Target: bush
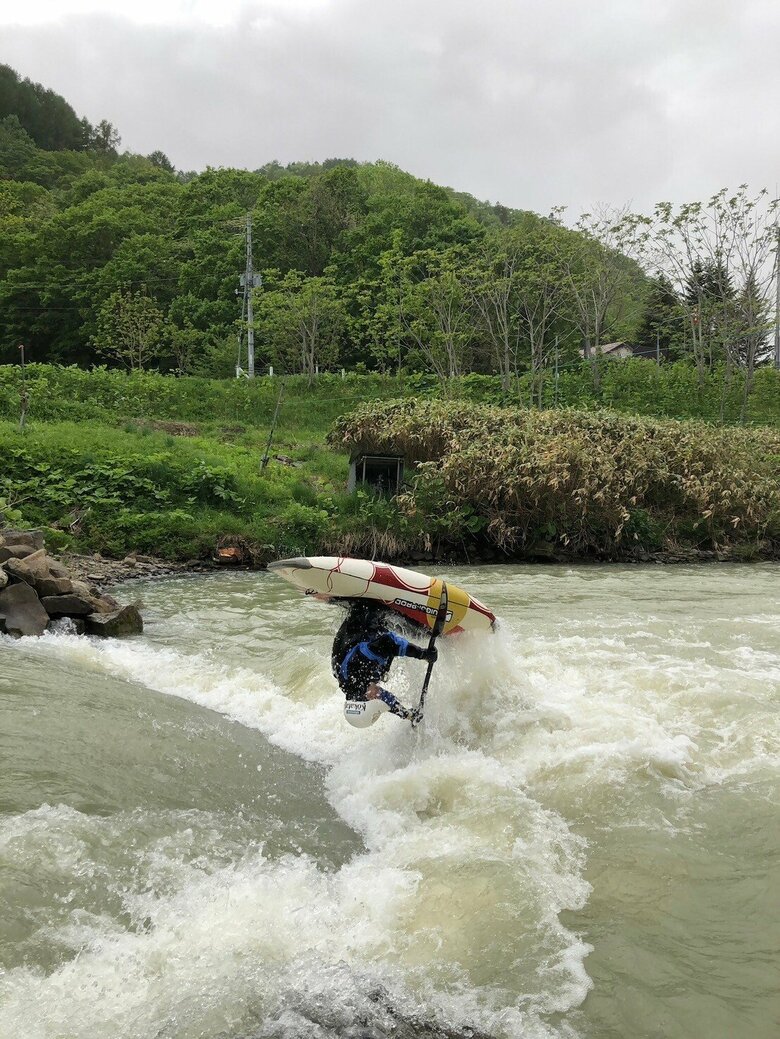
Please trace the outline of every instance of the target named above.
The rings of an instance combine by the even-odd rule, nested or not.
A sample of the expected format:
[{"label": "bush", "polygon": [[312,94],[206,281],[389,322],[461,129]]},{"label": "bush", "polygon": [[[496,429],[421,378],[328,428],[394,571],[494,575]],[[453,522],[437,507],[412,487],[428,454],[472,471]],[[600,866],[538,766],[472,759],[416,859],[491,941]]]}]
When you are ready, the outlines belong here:
[{"label": "bush", "polygon": [[493,543],[512,552],[531,547],[541,532],[571,552],[615,555],[628,544],[654,549],[680,538],[716,548],[772,536],[780,505],[780,430],[715,427],[702,423],[632,418],[612,412],[536,411],[465,404],[406,400],[365,406],[336,424],[330,443],[347,450],[400,454],[417,461],[417,477],[401,504],[408,516],[425,517],[425,527],[452,534],[484,531]]}]

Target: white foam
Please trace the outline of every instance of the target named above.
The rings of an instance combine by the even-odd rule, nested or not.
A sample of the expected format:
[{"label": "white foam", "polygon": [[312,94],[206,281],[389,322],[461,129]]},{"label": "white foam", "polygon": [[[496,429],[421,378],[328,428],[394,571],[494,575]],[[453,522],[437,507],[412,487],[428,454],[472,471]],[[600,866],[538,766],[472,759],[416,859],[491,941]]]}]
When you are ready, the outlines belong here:
[{"label": "white foam", "polygon": [[[402,1014],[431,1014],[456,1026],[472,1024],[498,1036],[571,1035],[569,1024],[551,1026],[546,1018],[578,1007],[588,991],[587,942],[561,924],[560,912],[585,906],[587,847],[578,832],[576,807],[613,797],[615,819],[626,825],[684,826],[673,807],[707,785],[780,764],[780,729],[771,711],[778,677],[771,653],[751,646],[721,658],[706,630],[664,631],[658,616],[619,617],[605,634],[590,620],[520,638],[508,623],[489,644],[467,639],[447,645],[437,666],[425,724],[416,734],[390,717],[366,732],[347,727],[322,648],[280,643],[277,657],[251,656],[239,667],[218,646],[194,651],[146,640],[93,642],[61,634],[41,639],[32,652],[67,655],[69,659],[192,701],[263,733],[275,745],[327,768],[325,791],[340,816],[364,837],[367,851],[333,874],[303,856],[271,862],[255,851],[238,864],[203,875],[193,870],[170,898],[132,901],[133,919],[149,916],[150,931],[120,934],[96,927],[80,956],[45,979],[22,969],[6,979],[3,1024],[27,1025],[29,1039],[177,1036],[228,1034],[244,1020],[275,1021],[283,1034],[336,1034],[379,1005],[361,1003],[367,987],[385,987]],[[420,667],[410,660],[394,670],[393,689],[408,700],[419,682]]]}]

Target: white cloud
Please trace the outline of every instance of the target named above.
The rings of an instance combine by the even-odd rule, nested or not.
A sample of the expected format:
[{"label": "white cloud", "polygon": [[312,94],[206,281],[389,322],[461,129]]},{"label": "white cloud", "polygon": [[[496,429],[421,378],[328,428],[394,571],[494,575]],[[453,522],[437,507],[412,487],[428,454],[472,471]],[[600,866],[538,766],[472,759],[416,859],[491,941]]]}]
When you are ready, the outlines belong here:
[{"label": "white cloud", "polygon": [[[780,68],[772,49],[780,27],[780,6],[769,0],[672,0],[575,3],[571,0],[482,0],[275,0],[262,3],[139,3],[125,19],[88,0],[60,0],[44,6],[60,14],[78,5],[102,10],[33,26],[8,26],[3,30],[0,59],[57,90],[92,121],[106,117],[121,130],[125,147],[146,153],[161,147],[179,168],[232,165],[255,168],[272,159],[386,158],[417,174],[506,204],[546,211],[558,202],[576,208],[599,202],[650,204],[661,197],[680,200],[706,196],[723,185],[774,186],[780,164]],[[157,12],[160,24],[145,24]]]},{"label": "white cloud", "polygon": [[106,15],[124,19],[135,25],[155,26],[166,25],[205,25],[213,27],[228,27],[241,21],[247,11],[256,11],[261,17],[264,11],[290,10],[304,12],[316,10],[326,5],[330,0],[229,0],[134,0],[130,3],[122,4],[105,0],[35,0],[34,4],[16,1],[0,6],[0,25],[39,26],[50,24],[62,24],[79,16]]}]

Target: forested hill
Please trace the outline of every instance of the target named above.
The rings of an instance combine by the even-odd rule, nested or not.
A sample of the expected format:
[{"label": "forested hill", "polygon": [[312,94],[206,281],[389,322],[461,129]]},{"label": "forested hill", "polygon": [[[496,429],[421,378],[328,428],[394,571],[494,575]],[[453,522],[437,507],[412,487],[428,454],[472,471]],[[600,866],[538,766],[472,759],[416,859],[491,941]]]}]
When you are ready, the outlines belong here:
[{"label": "forested hill", "polygon": [[[255,270],[262,272],[263,288],[255,291],[258,370],[270,363],[279,371],[306,372],[344,367],[431,369],[445,377],[473,370],[508,373],[542,364],[544,357],[510,330],[510,342],[494,327],[484,330],[474,292],[481,287],[483,303],[507,275],[507,264],[525,272],[542,294],[542,310],[527,321],[540,346],[558,341],[561,358],[576,359],[581,336],[557,297],[555,265],[584,267],[597,244],[533,214],[490,204],[416,178],[386,162],[269,163],[257,170],[209,169],[199,174],[177,172],[162,151],[146,157],[117,152],[118,135],[110,123],[93,130],[62,98],[3,69],[0,144],[0,360],[16,361],[20,342],[37,361],[148,367],[212,375],[232,375],[237,360],[242,298],[236,292],[245,263],[246,214],[253,216]],[[617,337],[636,325],[643,279],[636,267],[619,257],[621,286],[604,316],[602,335]]]},{"label": "forested hill", "polygon": [[120,139],[112,125],[103,119],[95,128],[85,117],[79,118],[72,106],[58,93],[26,78],[22,79],[16,71],[7,65],[0,64],[0,119],[7,128],[20,127],[33,144],[42,150],[53,151],[71,150],[77,152],[91,151],[97,153],[115,149]]},{"label": "forested hill", "polygon": [[[587,358],[598,398],[602,345],[626,340],[653,358],[682,359],[695,365],[702,387],[707,374],[722,370],[727,388],[736,369],[745,372],[745,416],[755,368],[769,358],[773,285],[771,278],[777,203],[723,191],[701,206],[658,207],[654,218],[599,214],[566,228],[560,220],[488,203],[414,177],[389,163],[334,159],[318,163],[267,163],[255,170],[211,169],[201,173],[176,171],[163,150],[144,156],[118,152],[119,134],[106,120],[94,128],[57,95],[3,67],[0,74],[0,168],[0,361],[16,361],[22,343],[30,360],[168,371],[225,378],[247,364],[248,303],[253,303],[257,371],[309,375],[334,369],[429,372],[445,382],[471,372],[498,374],[506,391],[517,377],[530,374],[540,403],[545,380]],[[253,235],[254,288],[242,290],[250,219]]]}]

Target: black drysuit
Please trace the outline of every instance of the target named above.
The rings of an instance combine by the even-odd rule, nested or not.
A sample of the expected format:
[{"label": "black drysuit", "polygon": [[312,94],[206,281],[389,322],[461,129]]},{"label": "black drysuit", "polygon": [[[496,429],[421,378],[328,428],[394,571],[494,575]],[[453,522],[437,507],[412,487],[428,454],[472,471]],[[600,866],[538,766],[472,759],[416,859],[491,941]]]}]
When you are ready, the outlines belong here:
[{"label": "black drysuit", "polygon": [[348,614],[335,636],[332,654],[332,666],[333,672],[348,700],[366,701],[366,688],[372,683],[378,683],[388,672],[396,656],[407,656],[417,659],[428,659],[428,652],[387,628],[387,611],[370,603],[358,600],[350,604]]}]

